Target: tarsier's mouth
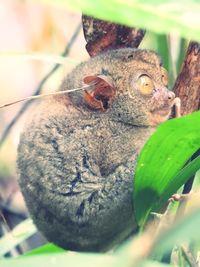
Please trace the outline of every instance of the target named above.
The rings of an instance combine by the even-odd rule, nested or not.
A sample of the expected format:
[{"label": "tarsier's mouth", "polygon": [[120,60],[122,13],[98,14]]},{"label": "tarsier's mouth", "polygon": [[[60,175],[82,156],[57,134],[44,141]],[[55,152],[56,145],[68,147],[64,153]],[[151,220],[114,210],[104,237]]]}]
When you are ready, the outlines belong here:
[{"label": "tarsier's mouth", "polygon": [[158,108],[155,109],[150,111],[149,116],[149,121],[150,125],[154,126],[155,125],[159,124],[169,119],[169,118],[172,113],[173,108],[174,104],[174,102],[170,103],[164,104]]},{"label": "tarsier's mouth", "polygon": [[171,113],[172,109],[174,105],[174,104],[173,100],[171,103],[166,103],[159,107],[153,110],[151,110],[152,115],[156,115],[157,114],[161,116],[165,116],[170,113]]},{"label": "tarsier's mouth", "polygon": [[[148,114],[149,121],[149,125],[155,126],[156,125],[169,119],[169,118],[174,112],[173,117],[180,117],[181,115],[181,102],[180,98],[176,97],[170,101],[166,102],[158,108],[156,109],[151,110]],[[174,106],[174,110],[173,108]]]}]

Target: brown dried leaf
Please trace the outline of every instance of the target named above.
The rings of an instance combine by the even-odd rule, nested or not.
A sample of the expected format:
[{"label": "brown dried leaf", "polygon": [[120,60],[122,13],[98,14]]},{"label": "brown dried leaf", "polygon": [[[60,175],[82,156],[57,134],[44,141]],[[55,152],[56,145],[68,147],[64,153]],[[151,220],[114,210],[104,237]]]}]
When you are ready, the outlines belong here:
[{"label": "brown dried leaf", "polygon": [[128,47],[137,48],[142,40],[145,33],[145,31],[141,29],[137,29],[101,20],[91,17],[83,15],[82,18],[83,29],[86,42],[86,49],[91,57],[95,56],[99,53],[105,51],[119,48]]}]

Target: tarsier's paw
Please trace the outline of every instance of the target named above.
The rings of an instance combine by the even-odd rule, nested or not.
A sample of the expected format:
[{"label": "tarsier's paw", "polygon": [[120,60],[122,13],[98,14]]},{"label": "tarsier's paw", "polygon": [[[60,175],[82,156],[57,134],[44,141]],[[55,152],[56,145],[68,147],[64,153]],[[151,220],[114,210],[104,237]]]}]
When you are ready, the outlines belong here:
[{"label": "tarsier's paw", "polygon": [[175,107],[175,117],[181,117],[181,99],[178,97],[177,96],[174,100],[173,106],[174,104]]}]

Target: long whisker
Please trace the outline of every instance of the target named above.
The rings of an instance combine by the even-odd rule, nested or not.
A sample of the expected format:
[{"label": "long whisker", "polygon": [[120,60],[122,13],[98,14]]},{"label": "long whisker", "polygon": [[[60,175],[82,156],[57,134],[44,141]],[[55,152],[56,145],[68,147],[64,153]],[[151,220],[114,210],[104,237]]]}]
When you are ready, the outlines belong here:
[{"label": "long whisker", "polygon": [[91,87],[92,86],[97,82],[93,82],[88,85],[84,85],[84,86],[78,88],[70,89],[62,91],[55,92],[44,94],[33,96],[26,97],[18,100],[7,103],[6,104],[0,105],[0,109],[6,107],[7,107],[20,102],[33,100],[41,98],[50,96],[55,95],[61,95],[67,93],[69,93],[77,91],[84,90]]}]

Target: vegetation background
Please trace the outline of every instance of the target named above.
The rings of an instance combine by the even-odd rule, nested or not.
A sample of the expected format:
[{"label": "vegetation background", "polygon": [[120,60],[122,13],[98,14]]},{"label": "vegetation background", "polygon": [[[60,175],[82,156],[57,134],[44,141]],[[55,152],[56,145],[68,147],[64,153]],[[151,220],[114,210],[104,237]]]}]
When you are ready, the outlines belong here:
[{"label": "vegetation background", "polygon": [[[199,1],[144,0],[140,1],[121,1],[117,0],[103,1],[98,0],[92,1],[88,0],[81,1],[75,0],[71,1],[63,0],[54,1],[8,0],[0,0],[0,31],[1,35],[0,50],[0,105],[17,99],[32,95],[43,77],[51,70],[55,63],[62,63],[59,68],[44,85],[42,89],[43,93],[55,91],[66,73],[70,72],[75,65],[89,57],[85,49],[85,41],[81,29],[66,57],[59,56],[69,43],[81,20],[81,10],[87,14],[133,26],[145,28],[147,32],[140,47],[158,51],[161,55],[170,75],[170,85],[173,86],[176,77],[181,67],[189,40],[200,41],[200,6]],[[62,266],[91,266],[96,265],[117,266],[199,266],[199,251],[200,237],[198,231],[200,221],[199,202],[199,195],[198,191],[200,175],[197,173],[194,187],[196,192],[190,201],[189,206],[195,206],[195,210],[184,219],[176,224],[168,223],[172,226],[168,230],[162,231],[152,240],[151,234],[146,233],[121,245],[117,251],[107,254],[83,254],[67,252],[50,244],[39,246],[47,242],[38,233],[33,240],[29,240],[37,231],[29,218],[19,224],[20,218],[27,218],[27,211],[17,184],[16,157],[17,146],[20,132],[26,119],[34,105],[33,103],[29,110],[20,117],[5,140],[1,143],[0,152],[0,210],[1,218],[0,261],[0,266],[47,266],[53,266],[57,265]],[[20,104],[0,110],[0,136],[2,136],[7,126],[21,108]],[[198,122],[200,118],[198,113],[193,119],[193,126],[192,131],[199,133]],[[200,138],[197,133],[195,141],[200,148]],[[200,167],[199,161],[194,170],[189,173],[194,174]],[[18,219],[11,217],[9,212],[20,215]],[[18,254],[23,254],[28,250],[32,250],[25,257]],[[18,256],[14,259],[5,259],[5,256]],[[14,230],[9,232],[17,223],[18,225]],[[166,255],[173,255],[166,260]],[[177,135],[173,142],[177,143]],[[184,120],[183,124],[190,124]],[[160,261],[167,261],[166,265]],[[174,205],[171,210],[177,209]],[[32,248],[41,246],[35,250]]]}]

